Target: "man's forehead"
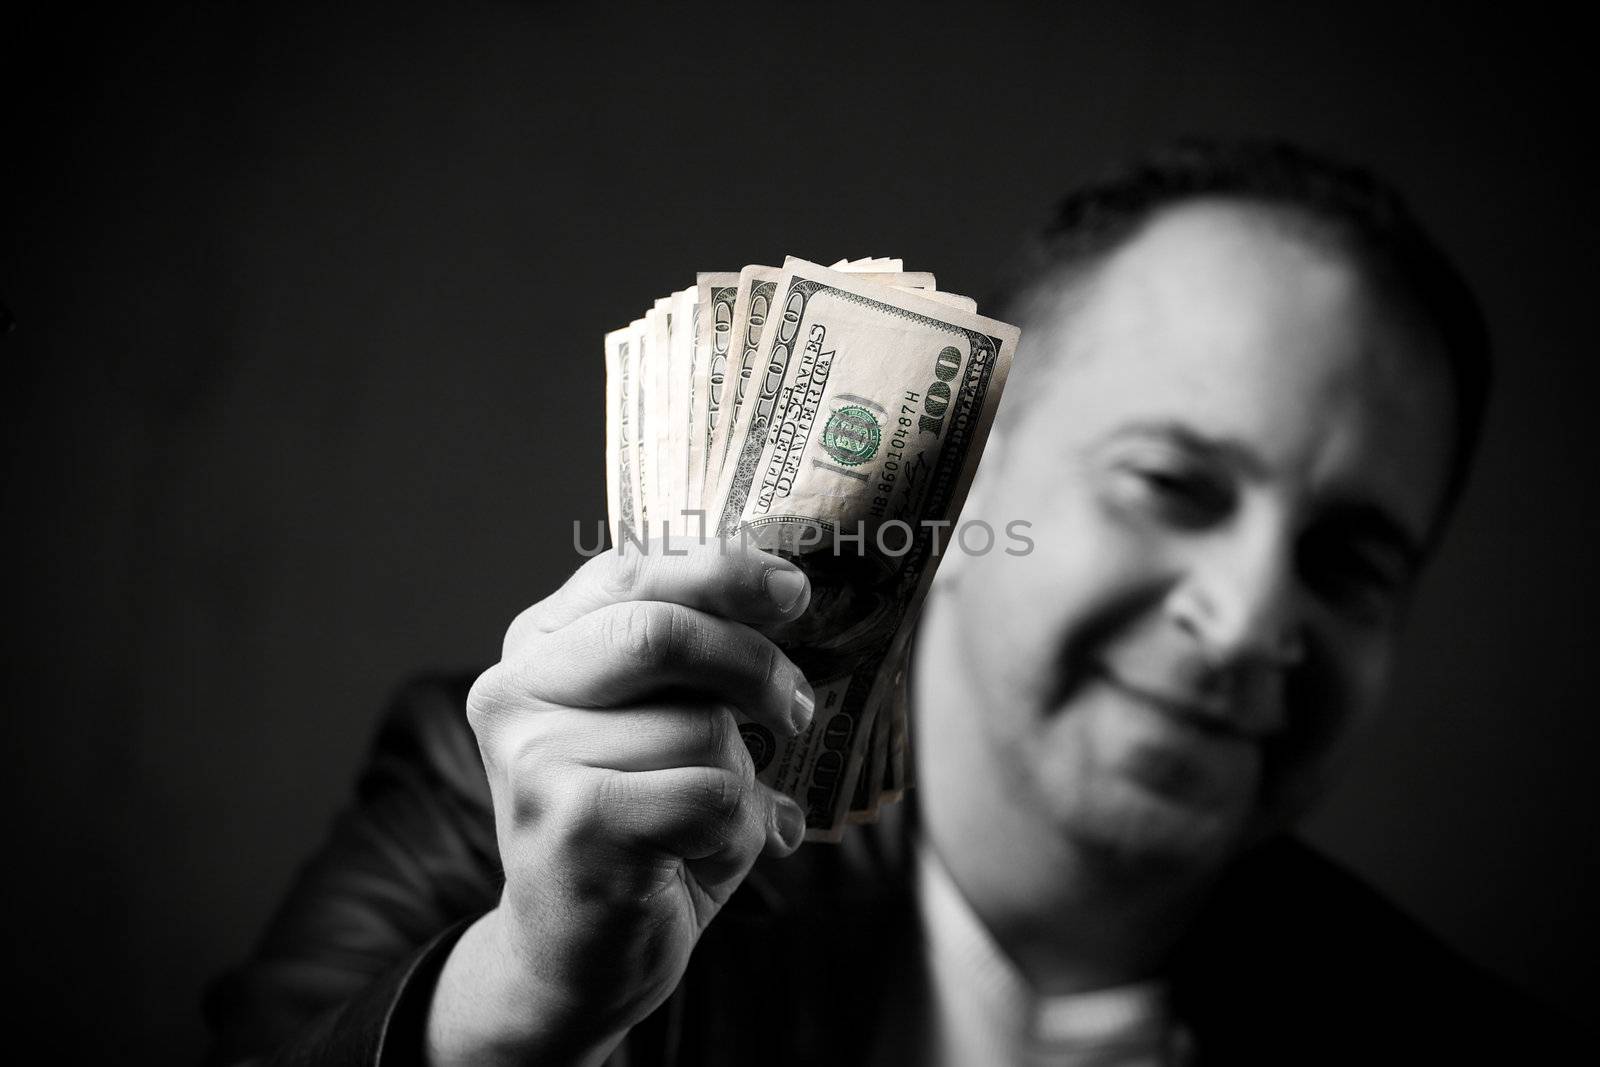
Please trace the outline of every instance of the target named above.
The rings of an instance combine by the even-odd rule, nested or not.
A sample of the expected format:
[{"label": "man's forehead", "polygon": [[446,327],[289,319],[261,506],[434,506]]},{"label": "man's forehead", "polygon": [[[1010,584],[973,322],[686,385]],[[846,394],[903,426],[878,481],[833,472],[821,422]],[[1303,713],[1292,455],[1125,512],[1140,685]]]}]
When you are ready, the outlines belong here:
[{"label": "man's forehead", "polygon": [[1197,434],[1242,441],[1282,467],[1317,468],[1317,481],[1360,480],[1381,493],[1412,528],[1427,526],[1445,478],[1451,425],[1449,373],[1430,333],[1420,329],[1326,237],[1257,205],[1201,200],[1165,211],[1097,267],[1037,303],[1024,325],[1038,345],[1027,357],[1039,360],[1048,379],[1027,406],[1037,415],[1050,408],[1056,416],[1035,427],[1065,448],[1130,421],[1187,423]]},{"label": "man's forehead", "polygon": [[1167,209],[1096,264],[1060,273],[1037,289],[1023,319],[1025,359],[1038,365],[1024,370],[1060,382],[1103,360],[1116,360],[1119,370],[1191,377],[1199,387],[1227,372],[1241,356],[1264,355],[1256,371],[1269,374],[1330,368],[1313,356],[1357,352],[1385,314],[1385,301],[1351,258],[1303,238],[1300,227],[1278,222],[1267,207],[1221,201],[1200,201]]},{"label": "man's forehead", "polygon": [[1129,314],[1134,323],[1152,323],[1152,313],[1165,310],[1183,319],[1182,329],[1193,331],[1198,320],[1220,328],[1247,329],[1261,323],[1264,312],[1298,298],[1297,311],[1314,308],[1348,312],[1356,309],[1361,291],[1368,288],[1361,268],[1308,222],[1264,205],[1204,199],[1164,210],[1111,253],[1097,271],[1085,305],[1102,313],[1114,310]]}]

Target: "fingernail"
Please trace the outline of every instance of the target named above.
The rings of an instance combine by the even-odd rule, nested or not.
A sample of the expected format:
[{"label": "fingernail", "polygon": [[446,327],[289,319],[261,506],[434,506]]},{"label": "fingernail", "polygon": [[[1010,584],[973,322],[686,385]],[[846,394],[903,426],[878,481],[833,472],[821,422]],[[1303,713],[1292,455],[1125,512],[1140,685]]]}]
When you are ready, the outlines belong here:
[{"label": "fingernail", "polygon": [[793,801],[783,796],[775,805],[775,816],[779,835],[788,849],[792,851],[800,845],[806,828],[804,812]]},{"label": "fingernail", "polygon": [[790,613],[798,604],[806,588],[806,577],[797,569],[785,567],[773,569],[766,578],[767,591],[780,610],[786,614]]},{"label": "fingernail", "polygon": [[792,718],[795,734],[801,733],[808,727],[813,717],[815,699],[812,689],[803,678],[796,681],[793,697]]}]

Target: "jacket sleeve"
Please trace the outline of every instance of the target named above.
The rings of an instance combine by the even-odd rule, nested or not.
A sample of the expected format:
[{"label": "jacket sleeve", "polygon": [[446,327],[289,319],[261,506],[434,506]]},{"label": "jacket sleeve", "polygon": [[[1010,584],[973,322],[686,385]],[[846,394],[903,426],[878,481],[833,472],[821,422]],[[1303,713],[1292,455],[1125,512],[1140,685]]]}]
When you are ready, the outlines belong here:
[{"label": "jacket sleeve", "polygon": [[203,1007],[213,1037],[210,1064],[400,1064],[418,1062],[426,1012],[439,971],[461,931],[496,903],[502,882],[491,805],[478,748],[463,713],[470,678],[427,676],[402,688],[385,714],[357,785],[354,803],[337,818],[327,839],[301,870],[248,961],[210,986]]}]

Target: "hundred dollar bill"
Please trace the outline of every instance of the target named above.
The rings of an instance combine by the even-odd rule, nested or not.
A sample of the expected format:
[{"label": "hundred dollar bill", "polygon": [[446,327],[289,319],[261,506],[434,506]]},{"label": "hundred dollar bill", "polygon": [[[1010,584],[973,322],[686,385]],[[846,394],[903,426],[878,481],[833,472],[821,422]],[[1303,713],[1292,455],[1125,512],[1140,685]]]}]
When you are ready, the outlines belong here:
[{"label": "hundred dollar bill", "polygon": [[905,655],[895,666],[886,706],[880,710],[887,719],[889,727],[883,779],[881,803],[890,803],[900,801],[909,783],[908,734],[908,682],[910,651],[908,646]]},{"label": "hundred dollar bill", "polygon": [[856,776],[844,819],[847,824],[866,824],[878,821],[883,794],[884,761],[887,749],[887,716],[882,708],[871,707],[863,717],[868,731],[862,764]]},{"label": "hundred dollar bill", "polygon": [[720,491],[720,482],[733,422],[748,386],[781,268],[749,264],[741,270],[731,313],[732,326],[728,368],[721,405],[723,412],[712,448],[708,478],[713,487],[711,497],[713,503]]},{"label": "hundred dollar bill", "polygon": [[643,383],[645,405],[650,409],[650,436],[644,440],[648,469],[651,475],[647,508],[652,520],[658,523],[670,515],[672,507],[670,499],[672,483],[668,450],[674,413],[671,406],[670,325],[671,317],[671,296],[657,299],[646,313],[646,331],[649,335],[646,351],[650,361]]},{"label": "hundred dollar bill", "polygon": [[658,314],[653,306],[646,308],[641,322],[638,349],[640,360],[638,383],[639,406],[640,410],[638,450],[642,502],[641,517],[654,519],[657,508],[657,473],[655,465],[657,426],[663,419],[656,391],[658,358],[662,355],[656,351],[656,319]]},{"label": "hundred dollar bill", "polygon": [[[720,499],[732,428],[749,387],[761,346],[776,284],[789,262],[802,262],[788,256],[784,268],[755,265],[745,267],[740,273],[732,314],[733,334],[730,352],[730,381],[725,387],[724,416],[721,429],[713,444],[708,484],[714,487],[707,497],[710,503]],[[862,282],[924,290],[934,290],[937,284],[934,275],[927,272],[879,271],[866,266],[847,265],[844,270],[854,273]],[[885,260],[881,262],[899,264],[899,260]],[[879,261],[858,261],[868,265]]]},{"label": "hundred dollar bill", "polygon": [[670,299],[668,321],[669,410],[666,449],[662,457],[667,466],[663,472],[671,529],[682,532],[684,528],[683,512],[698,503],[689,496],[689,474],[691,463],[691,443],[695,430],[694,365],[694,309],[696,289],[691,287],[672,294]]},{"label": "hundred dollar bill", "polygon": [[700,507],[705,501],[712,450],[717,437],[722,412],[723,386],[727,376],[729,352],[733,334],[733,311],[739,284],[739,274],[735,272],[703,272],[697,277],[695,347],[697,424],[700,428],[691,446],[690,494],[695,507]]},{"label": "hundred dollar bill", "polygon": [[777,278],[756,371],[735,419],[713,519],[717,528],[792,558],[812,579],[812,601],[805,615],[771,633],[806,674],[818,696],[814,720],[803,736],[786,742],[752,721],[740,727],[762,781],[795,798],[807,813],[808,840],[838,840],[877,712],[889,706],[894,664],[902,663],[912,623],[938,562],[930,523],[955,519],[988,434],[1019,335],[1013,326],[809,263],[794,262]]},{"label": "hundred dollar bill", "polygon": [[898,802],[911,783],[911,767],[908,740],[909,701],[906,676],[909,672],[909,665],[901,664],[889,703],[891,730],[883,800],[887,802]]},{"label": "hundred dollar bill", "polygon": [[[618,522],[626,515],[630,527],[645,536],[653,519],[682,527],[681,509],[701,507],[714,493],[726,436],[727,416],[722,409],[724,381],[727,377],[740,275],[732,272],[702,273],[691,295],[685,290],[658,301],[643,317],[606,336],[608,390],[626,389],[631,415],[625,452],[608,442],[608,516],[615,544]],[[932,292],[933,275],[918,273],[898,277],[871,273],[872,280],[898,280]],[[622,431],[620,416],[608,392],[608,434]],[[685,438],[688,446],[682,485],[676,474],[678,457],[685,455]],[[622,483],[633,487],[626,505],[616,495]],[[691,322],[688,334],[674,329],[675,318]],[[758,312],[752,337],[758,338],[765,316]],[[899,264],[899,260],[862,260],[860,264]],[[780,268],[762,268],[774,283]],[[688,375],[679,371],[686,363],[692,370]]]},{"label": "hundred dollar bill", "polygon": [[606,380],[606,457],[608,514],[612,545],[619,544],[619,523],[634,531],[640,527],[636,511],[636,482],[633,435],[636,419],[633,370],[631,363],[633,331],[627,326],[606,334],[605,341]]},{"label": "hundred dollar bill", "polygon": [[[648,486],[652,483],[653,471],[649,470],[646,441],[653,428],[648,425],[650,415],[646,390],[648,361],[647,342],[649,335],[646,318],[642,317],[632,321],[625,330],[629,344],[625,354],[624,364],[633,396],[631,450],[633,474],[633,515],[638,531],[647,531],[650,519]],[[614,544],[621,544],[621,540],[614,540]]]}]

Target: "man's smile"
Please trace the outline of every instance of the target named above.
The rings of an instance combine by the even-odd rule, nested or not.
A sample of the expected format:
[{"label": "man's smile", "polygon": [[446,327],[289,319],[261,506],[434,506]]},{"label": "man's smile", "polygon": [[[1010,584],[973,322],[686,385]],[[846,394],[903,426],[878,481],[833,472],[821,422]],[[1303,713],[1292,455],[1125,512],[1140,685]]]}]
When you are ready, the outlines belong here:
[{"label": "man's smile", "polygon": [[1212,801],[1229,791],[1226,784],[1260,757],[1259,737],[1247,732],[1221,701],[1170,694],[1128,682],[1107,669],[1098,671],[1099,689],[1108,700],[1097,701],[1106,747],[1101,753],[1110,765],[1162,796],[1188,803]]},{"label": "man's smile", "polygon": [[1255,736],[1242,727],[1239,716],[1225,699],[1164,691],[1158,686],[1125,678],[1110,668],[1102,667],[1098,672],[1100,678],[1111,688],[1129,699],[1144,705],[1177,722],[1208,735],[1254,741]]},{"label": "man's smile", "polygon": [[1284,670],[1276,668],[1263,668],[1223,675],[1188,652],[1173,648],[1169,642],[1147,640],[1111,649],[1097,659],[1091,671],[1124,696],[1143,703],[1173,719],[1207,733],[1258,741],[1281,732],[1286,722]]}]

